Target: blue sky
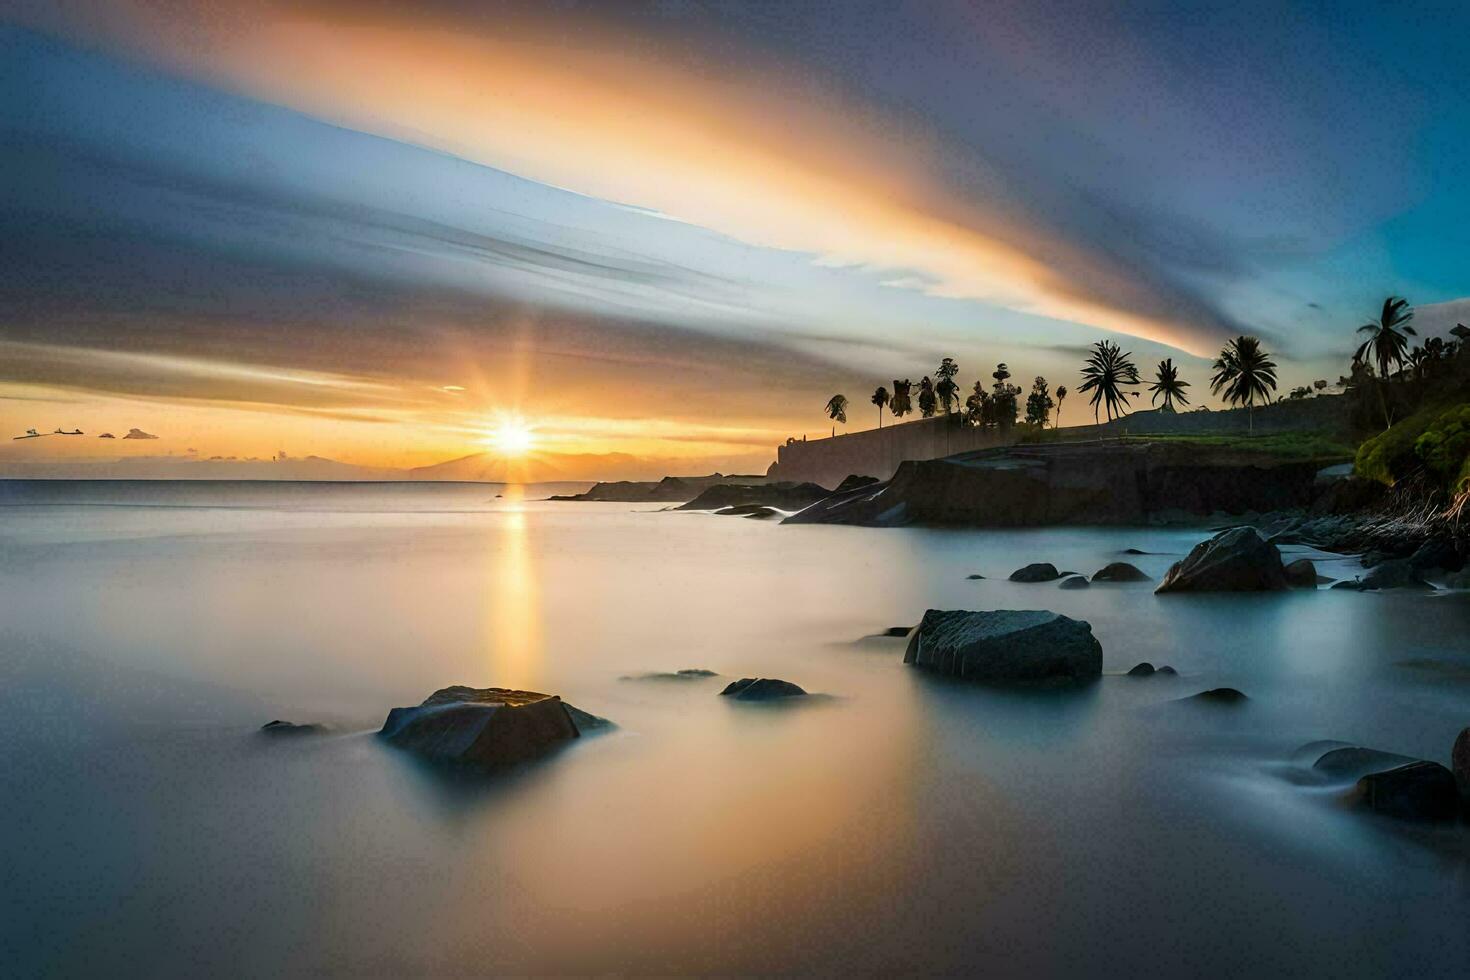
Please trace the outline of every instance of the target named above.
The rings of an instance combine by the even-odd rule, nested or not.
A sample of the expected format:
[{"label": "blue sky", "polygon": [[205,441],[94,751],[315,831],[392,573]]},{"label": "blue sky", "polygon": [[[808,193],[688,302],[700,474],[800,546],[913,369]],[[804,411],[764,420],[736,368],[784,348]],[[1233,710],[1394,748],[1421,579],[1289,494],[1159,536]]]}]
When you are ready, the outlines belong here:
[{"label": "blue sky", "polygon": [[609,5],[335,4],[34,4],[12,3],[0,32],[5,280],[0,286],[0,414],[20,429],[39,398],[79,407],[90,398],[193,441],[250,442],[274,425],[326,455],[422,459],[471,441],[486,413],[507,410],[543,418],[549,445],[745,460],[790,433],[821,430],[820,404],[836,389],[857,400],[892,376],[917,378],[953,354],[967,382],[1007,360],[1016,376],[1074,385],[1080,349],[1102,336],[1118,339],[1145,364],[1172,355],[1202,392],[1210,353],[1236,332],[1259,333],[1280,356],[1284,387],[1342,373],[1353,330],[1390,293],[1409,295],[1429,333],[1468,318],[1470,64],[1457,44],[1470,30],[1464,8],[1335,4],[704,4]]}]

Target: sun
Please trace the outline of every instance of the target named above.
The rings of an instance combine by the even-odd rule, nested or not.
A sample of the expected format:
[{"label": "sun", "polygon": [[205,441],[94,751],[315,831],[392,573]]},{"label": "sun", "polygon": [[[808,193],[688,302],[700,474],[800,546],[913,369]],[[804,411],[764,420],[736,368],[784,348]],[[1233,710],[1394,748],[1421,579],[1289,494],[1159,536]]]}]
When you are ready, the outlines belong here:
[{"label": "sun", "polygon": [[524,456],[534,449],[536,440],[534,431],[525,420],[517,416],[503,416],[496,421],[493,428],[485,439],[486,443],[502,455],[512,457]]}]

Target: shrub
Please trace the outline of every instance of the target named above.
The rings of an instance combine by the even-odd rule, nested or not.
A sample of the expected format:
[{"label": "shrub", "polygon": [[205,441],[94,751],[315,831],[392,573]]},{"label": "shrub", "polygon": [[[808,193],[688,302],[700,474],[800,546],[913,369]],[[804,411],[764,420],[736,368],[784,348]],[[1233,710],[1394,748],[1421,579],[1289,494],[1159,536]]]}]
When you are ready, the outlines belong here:
[{"label": "shrub", "polygon": [[1432,479],[1453,494],[1464,488],[1465,481],[1470,478],[1470,403],[1454,407],[1440,414],[1414,442],[1414,451]]},{"label": "shrub", "polygon": [[1442,405],[1415,413],[1361,444],[1356,454],[1354,468],[1358,475],[1390,485],[1421,469],[1435,484],[1454,492],[1470,474],[1470,404],[1460,404],[1447,409]]}]

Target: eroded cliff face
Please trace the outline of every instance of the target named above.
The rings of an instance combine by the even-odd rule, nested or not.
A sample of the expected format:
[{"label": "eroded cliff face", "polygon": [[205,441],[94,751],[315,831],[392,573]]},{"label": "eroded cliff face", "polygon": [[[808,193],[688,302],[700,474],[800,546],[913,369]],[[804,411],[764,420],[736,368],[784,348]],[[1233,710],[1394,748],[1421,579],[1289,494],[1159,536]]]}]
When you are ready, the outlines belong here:
[{"label": "eroded cliff face", "polygon": [[831,496],[787,520],[792,523],[832,523],[880,526],[907,524],[990,526],[1028,526],[1062,524],[1130,524],[1219,513],[1230,514],[1308,506],[1315,495],[1314,478],[1321,464],[1311,461],[1284,461],[1259,454],[1192,445],[1151,443],[1134,445],[1104,444],[1009,447],[931,460],[904,462],[888,483]]}]

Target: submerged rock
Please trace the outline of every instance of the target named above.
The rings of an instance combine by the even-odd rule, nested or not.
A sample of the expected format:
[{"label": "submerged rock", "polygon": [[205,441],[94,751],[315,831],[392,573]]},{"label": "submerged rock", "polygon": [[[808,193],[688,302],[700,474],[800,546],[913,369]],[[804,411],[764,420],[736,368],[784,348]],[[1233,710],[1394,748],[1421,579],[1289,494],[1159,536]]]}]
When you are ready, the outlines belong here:
[{"label": "submerged rock", "polygon": [[1058,588],[1072,590],[1089,588],[1091,584],[1088,579],[1084,576],[1074,574],[1063,578],[1058,584]]},{"label": "submerged rock", "polygon": [[1204,691],[1180,700],[1187,702],[1196,702],[1220,705],[1236,705],[1249,700],[1248,696],[1236,689],[1227,687],[1223,687]]},{"label": "submerged rock", "polygon": [[1014,582],[1033,583],[1052,581],[1058,579],[1062,575],[1052,563],[1032,563],[1015,571],[1009,576],[1009,580]]},{"label": "submerged rock", "polygon": [[555,695],[499,688],[477,689],[456,685],[437,691],[418,706],[392,708],[379,734],[389,742],[433,761],[490,770],[534,759],[581,735],[582,731],[608,726],[610,722],[566,704]]},{"label": "submerged rock", "polygon": [[671,672],[651,672],[639,675],[625,675],[620,680],[673,680],[677,681],[698,680],[719,676],[715,671],[701,668],[686,668]]},{"label": "submerged rock", "polygon": [[983,580],[986,578],[984,575],[977,573],[973,573],[966,576],[968,580]]},{"label": "submerged rock", "polygon": [[1104,581],[1109,582],[1132,582],[1149,581],[1150,577],[1135,566],[1126,562],[1112,562],[1092,575],[1092,582]]},{"label": "submerged rock", "polygon": [[1312,765],[1314,770],[1330,778],[1354,778],[1417,761],[1409,757],[1373,749],[1355,746],[1335,747],[1323,753]]},{"label": "submerged rock", "polygon": [[1292,561],[1284,566],[1284,572],[1287,582],[1292,588],[1309,589],[1316,589],[1319,579],[1314,564],[1311,560],[1303,558]]},{"label": "submerged rock", "polygon": [[1364,804],[1376,812],[1403,819],[1444,820],[1456,818],[1460,812],[1460,798],[1454,775],[1442,765],[1427,761],[1416,761],[1387,770],[1364,775],[1356,784],[1357,793]]},{"label": "submerged rock", "polygon": [[1173,565],[1155,591],[1161,593],[1188,591],[1266,591],[1285,590],[1288,586],[1279,552],[1275,546],[1264,540],[1253,527],[1237,527],[1222,532],[1195,546],[1183,560]]},{"label": "submerged rock", "polygon": [[764,678],[745,678],[732,682],[721,692],[721,696],[731,697],[743,701],[761,701],[803,696],[807,695],[806,691],[794,683],[780,679]]},{"label": "submerged rock", "polygon": [[324,734],[328,731],[326,726],[314,723],[297,723],[281,720],[274,720],[260,727],[259,732],[264,735],[273,736],[294,736]]},{"label": "submerged rock", "polygon": [[1377,564],[1358,580],[1359,590],[1378,590],[1403,588],[1424,590],[1432,588],[1421,576],[1419,572],[1408,559],[1391,559]]},{"label": "submerged rock", "polygon": [[1156,673],[1160,675],[1177,676],[1178,673],[1176,669],[1169,665],[1162,665],[1157,668]]},{"label": "submerged rock", "polygon": [[1045,610],[1008,610],[978,611],[929,609],[911,636],[903,662],[953,676],[987,682],[1082,681],[1100,676],[1103,652],[1088,623]]}]

